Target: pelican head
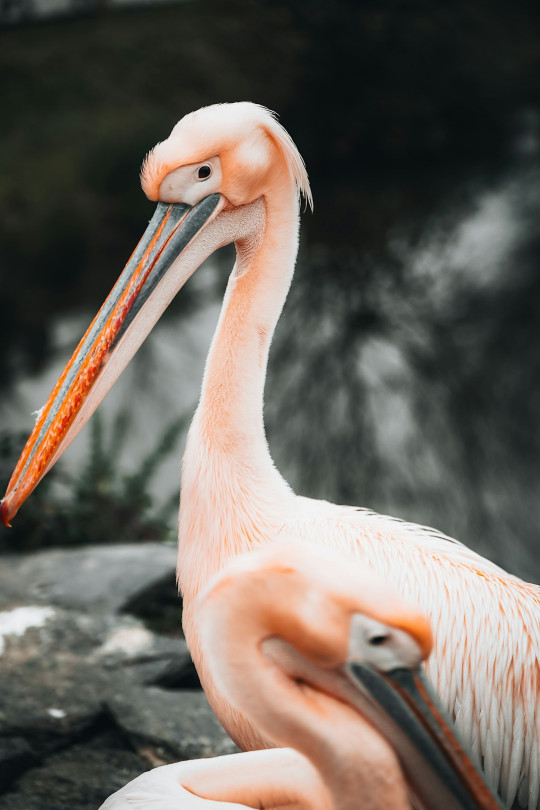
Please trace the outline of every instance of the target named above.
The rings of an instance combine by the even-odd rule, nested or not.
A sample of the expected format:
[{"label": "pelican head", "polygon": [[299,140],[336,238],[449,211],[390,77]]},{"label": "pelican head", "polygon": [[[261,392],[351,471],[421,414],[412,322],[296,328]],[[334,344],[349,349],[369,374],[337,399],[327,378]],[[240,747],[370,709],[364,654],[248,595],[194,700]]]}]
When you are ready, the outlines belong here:
[{"label": "pelican head", "polygon": [[245,205],[267,195],[270,187],[275,184],[278,163],[311,204],[311,193],[304,163],[293,141],[271,112],[262,106],[247,102],[213,105],[188,114],[178,122],[167,139],[154,147],[145,159],[141,173],[141,181],[144,192],[150,200],[174,203],[182,202],[193,206],[212,193],[219,193],[233,206]]},{"label": "pelican head", "polygon": [[0,506],[1,519],[7,526],[27,497],[61,455],[90,417],[176,294],[202,262],[219,247],[232,242],[255,245],[264,232],[270,197],[280,191],[296,199],[302,194],[311,205],[311,194],[305,166],[293,141],[271,112],[259,105],[246,102],[205,107],[182,118],[166,140],[157,144],[144,161],[141,174],[142,187],[149,199],[158,202],[157,209],[137,247],[105,302],[82,339],[39,416],[14,472]]}]

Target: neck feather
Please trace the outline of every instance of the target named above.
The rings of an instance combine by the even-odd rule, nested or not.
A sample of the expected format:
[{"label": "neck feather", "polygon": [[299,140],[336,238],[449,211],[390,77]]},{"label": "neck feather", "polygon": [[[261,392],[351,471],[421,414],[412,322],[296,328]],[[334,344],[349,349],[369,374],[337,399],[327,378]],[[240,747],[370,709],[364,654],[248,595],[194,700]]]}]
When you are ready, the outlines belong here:
[{"label": "neck feather", "polygon": [[[282,183],[279,191],[265,196],[265,216],[261,216],[261,227],[251,236],[236,242],[237,260],[230,278],[219,321],[207,360],[200,402],[189,433],[183,464],[179,529],[179,583],[184,593],[198,590],[202,583],[231,556],[272,539],[284,524],[288,508],[293,506],[292,492],[273,464],[265,437],[263,417],[263,394],[270,343],[291,282],[298,245],[298,201],[293,182]],[[212,554],[205,552],[211,546]]]},{"label": "neck feather", "polygon": [[209,440],[214,447],[230,447],[231,443],[248,454],[267,452],[263,420],[263,396],[269,350],[274,331],[290,286],[298,247],[298,230],[299,224],[297,195],[293,183],[287,183],[286,187],[265,197],[265,218],[264,229],[236,243],[237,260],[229,281],[218,326],[208,356],[198,414],[198,419],[203,438]]}]

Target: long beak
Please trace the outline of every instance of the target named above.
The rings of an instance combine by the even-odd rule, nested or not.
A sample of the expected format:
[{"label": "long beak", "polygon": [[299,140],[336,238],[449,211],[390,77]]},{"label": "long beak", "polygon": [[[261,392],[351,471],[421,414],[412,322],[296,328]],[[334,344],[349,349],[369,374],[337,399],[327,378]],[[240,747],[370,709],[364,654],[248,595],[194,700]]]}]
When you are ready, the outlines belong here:
[{"label": "long beak", "polygon": [[[10,481],[5,496],[0,505],[0,517],[7,526],[27,497],[60,456],[92,414],[130,360],[174,296],[200,264],[218,245],[199,251],[191,251],[191,260],[176,261],[206,225],[217,217],[227,201],[219,194],[212,194],[193,207],[180,203],[169,205],[160,202],[142,238],[108,297],[76,349],[39,416]],[[133,325],[137,315],[137,329]]]},{"label": "long beak", "polygon": [[421,669],[401,668],[382,672],[362,663],[349,662],[345,671],[357,690],[357,698],[348,693],[347,700],[355,704],[360,711],[367,716],[392,744],[398,755],[407,781],[417,801],[424,810],[500,810],[504,806],[493,794],[457,737],[450,720],[445,717]]}]

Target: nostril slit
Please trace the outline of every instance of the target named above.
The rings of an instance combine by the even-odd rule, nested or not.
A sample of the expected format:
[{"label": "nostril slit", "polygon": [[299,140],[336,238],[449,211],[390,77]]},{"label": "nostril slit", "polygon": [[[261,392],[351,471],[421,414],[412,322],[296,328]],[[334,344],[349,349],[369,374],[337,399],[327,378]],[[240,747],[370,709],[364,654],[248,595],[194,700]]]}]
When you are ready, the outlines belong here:
[{"label": "nostril slit", "polygon": [[369,643],[374,646],[380,646],[389,640],[389,636],[384,634],[378,634],[373,636],[369,639]]}]

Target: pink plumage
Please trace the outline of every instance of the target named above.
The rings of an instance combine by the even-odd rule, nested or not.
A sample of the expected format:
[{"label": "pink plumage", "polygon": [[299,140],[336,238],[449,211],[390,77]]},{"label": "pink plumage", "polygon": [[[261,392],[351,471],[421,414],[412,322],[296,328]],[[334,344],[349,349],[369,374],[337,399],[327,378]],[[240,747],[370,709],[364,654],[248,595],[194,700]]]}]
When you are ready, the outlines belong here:
[{"label": "pink plumage", "polygon": [[[540,809],[540,589],[513,577],[459,543],[432,530],[353,508],[296,496],[274,466],[266,442],[263,419],[263,394],[267,360],[272,336],[291,282],[298,246],[300,193],[312,201],[304,164],[290,137],[267,109],[245,102],[204,108],[179,121],[169,137],[151,153],[143,171],[144,186],[151,198],[171,200],[171,189],[177,189],[176,203],[189,202],[197,212],[206,200],[220,199],[163,277],[89,386],[77,416],[57,447],[50,439],[70,404],[68,389],[64,400],[46,404],[50,427],[37,426],[25,451],[25,460],[11,483],[2,506],[3,520],[9,520],[46,470],[50,468],[95,409],[176,292],[209,254],[224,243],[235,242],[237,255],[206,366],[200,402],[191,427],[183,463],[179,532],[178,580],[184,597],[184,630],[208,697],[227,730],[245,749],[273,743],[230,706],[226,695],[216,686],[208,666],[195,601],[201,586],[232,557],[291,534],[308,544],[327,546],[344,557],[357,558],[392,584],[398,593],[418,601],[432,621],[436,643],[428,667],[441,699],[485,769],[490,786],[499,790],[508,807],[516,799],[529,810]],[[39,475],[27,473],[41,449],[48,454],[39,463]],[[76,362],[65,385],[76,385]]]}]

